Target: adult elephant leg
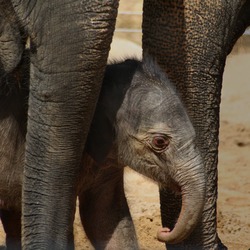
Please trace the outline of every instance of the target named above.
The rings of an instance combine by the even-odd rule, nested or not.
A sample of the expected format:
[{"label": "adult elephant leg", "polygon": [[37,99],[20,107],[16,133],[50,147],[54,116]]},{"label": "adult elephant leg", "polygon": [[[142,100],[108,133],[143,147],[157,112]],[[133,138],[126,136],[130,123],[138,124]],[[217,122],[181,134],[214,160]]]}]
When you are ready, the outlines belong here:
[{"label": "adult elephant leg", "polygon": [[[242,6],[246,1],[240,1],[228,2],[211,0],[209,1],[185,1],[181,0],[173,1],[161,1],[144,0],[143,28],[143,51],[156,57],[160,65],[167,73],[169,77],[177,86],[188,109],[189,114],[196,129],[198,146],[200,147],[206,167],[207,183],[206,202],[201,220],[194,232],[183,242],[174,246],[168,245],[168,249],[223,249],[224,247],[220,242],[216,230],[217,173],[218,148],[219,114],[220,96],[223,70],[227,53],[231,50],[234,33],[234,28],[237,23],[238,15]],[[161,190],[160,193],[163,225],[172,228],[173,226],[173,218],[170,222],[166,219],[178,217],[179,209],[173,210],[172,207],[179,206],[180,201],[177,199],[173,199],[173,195],[165,190]]]},{"label": "adult elephant leg", "polygon": [[25,0],[21,1],[13,0],[12,3],[21,22],[30,37],[31,45],[31,69],[26,151],[23,186],[23,221],[22,225],[23,235],[23,249],[60,249],[73,248],[72,233],[76,196],[76,182],[82,153],[95,105],[97,100],[114,28],[118,5],[117,1],[75,1],[71,0],[57,1],[33,1]]}]

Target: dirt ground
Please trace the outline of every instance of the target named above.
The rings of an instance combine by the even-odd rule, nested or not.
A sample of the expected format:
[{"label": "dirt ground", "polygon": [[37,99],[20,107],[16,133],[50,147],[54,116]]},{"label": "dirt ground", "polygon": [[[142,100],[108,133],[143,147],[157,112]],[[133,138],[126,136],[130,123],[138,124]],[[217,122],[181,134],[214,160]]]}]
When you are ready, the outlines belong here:
[{"label": "dirt ground", "polygon": [[[224,244],[230,249],[243,250],[250,249],[250,113],[250,85],[249,81],[250,59],[250,53],[239,53],[229,57],[227,63],[224,78],[221,111],[221,124],[220,137],[219,160],[219,184],[218,207],[218,232]],[[155,184],[129,169],[126,169],[125,181],[126,185],[126,193],[136,228],[141,249],[148,250],[154,249],[157,250],[165,249],[163,244],[158,242],[155,237],[157,229],[160,227],[160,219],[158,189]],[[75,233],[76,249],[80,250],[93,249],[84,235],[77,212],[75,223]],[[129,51],[127,54],[140,56],[141,48],[133,44],[128,45],[123,41],[118,46],[120,51]],[[4,244],[4,233],[0,224],[0,246]],[[112,56],[115,57],[116,44],[112,50]],[[121,44],[127,48],[121,49]],[[123,55],[118,55],[118,57],[123,57]]]}]

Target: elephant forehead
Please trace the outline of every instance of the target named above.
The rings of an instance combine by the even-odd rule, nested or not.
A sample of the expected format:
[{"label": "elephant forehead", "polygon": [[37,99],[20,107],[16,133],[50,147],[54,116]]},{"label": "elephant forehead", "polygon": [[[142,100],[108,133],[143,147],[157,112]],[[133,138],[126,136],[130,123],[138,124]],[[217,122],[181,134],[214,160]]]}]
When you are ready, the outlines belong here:
[{"label": "elephant forehead", "polygon": [[144,106],[137,107],[128,109],[128,111],[122,118],[124,127],[128,128],[124,131],[129,131],[133,134],[144,133],[149,131],[157,133],[162,133],[167,134],[171,136],[176,136],[177,134],[180,136],[186,137],[187,135],[193,137],[194,135],[194,130],[192,125],[185,111],[180,103],[173,105],[176,107],[167,107],[163,105],[156,105],[151,108],[148,108]]},{"label": "elephant forehead", "polygon": [[130,120],[147,123],[160,123],[158,122],[169,124],[169,125],[177,123],[178,125],[182,121],[188,121],[188,119],[185,110],[178,97],[174,94],[169,94],[168,92],[162,91],[154,92],[156,91],[150,91],[143,94],[134,93],[128,98],[127,103],[126,112],[129,119]]}]

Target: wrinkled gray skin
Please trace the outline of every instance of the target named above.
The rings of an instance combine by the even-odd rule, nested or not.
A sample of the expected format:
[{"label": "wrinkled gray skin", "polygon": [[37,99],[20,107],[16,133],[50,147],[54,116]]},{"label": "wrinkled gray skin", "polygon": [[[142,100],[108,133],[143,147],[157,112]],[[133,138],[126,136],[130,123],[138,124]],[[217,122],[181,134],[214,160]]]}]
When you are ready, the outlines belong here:
[{"label": "wrinkled gray skin", "polygon": [[[176,245],[167,244],[167,249],[190,249],[227,249],[221,242],[217,233],[217,209],[216,205],[217,197],[217,171],[219,135],[219,121],[222,80],[226,57],[231,51],[236,41],[250,24],[250,0],[223,1],[211,0],[204,1],[190,0],[186,1],[180,0],[172,1],[144,0],[143,25],[143,53],[147,52],[157,58],[158,64],[166,71],[169,78],[176,86],[186,106],[191,120],[196,130],[198,146],[203,156],[207,179],[207,187],[204,210],[200,222],[190,236],[180,243]],[[181,197],[174,194],[168,189],[160,189],[160,194],[162,221],[164,227],[174,228],[181,204]]]},{"label": "wrinkled gray skin", "polygon": [[[72,247],[73,238],[72,229],[76,195],[76,183],[81,157],[99,92],[114,28],[118,4],[117,0],[98,1],[56,0],[33,1],[25,0],[0,0],[0,77],[14,70],[22,57],[26,39],[29,37],[31,42],[31,94],[29,100],[27,139],[25,154],[23,197],[23,249],[47,249],[52,248],[63,249]],[[143,51],[153,55],[178,89],[185,103],[197,134],[197,141],[204,160],[208,186],[206,194],[204,211],[197,227],[187,239],[176,245],[168,245],[168,249],[225,249],[217,236],[216,223],[217,175],[219,117],[220,97],[222,78],[226,57],[239,37],[250,23],[250,0],[222,1],[215,0],[201,1],[192,0],[182,1],[144,0],[143,25]],[[181,197],[172,193],[168,188],[160,189],[162,220],[164,227],[174,228],[181,206]]]},{"label": "wrinkled gray skin", "polygon": [[[164,74],[152,60],[147,60],[143,65],[139,62],[134,60],[128,60],[124,62],[108,66],[104,78],[103,85],[83,156],[77,187],[80,204],[80,214],[83,225],[89,238],[96,249],[138,249],[134,227],[125,196],[123,184],[123,169],[126,165],[156,181],[162,188],[166,187],[183,196],[183,207],[175,228],[172,232],[166,228],[160,230],[158,236],[160,240],[175,243],[175,233],[181,234],[184,239],[192,231],[201,215],[204,203],[205,191],[205,178],[203,164],[198,150],[195,146],[195,132],[184,108],[174,88]],[[5,116],[0,121],[0,135],[5,137],[1,142],[1,153],[0,170],[2,174],[0,178],[0,206],[2,214],[2,220],[7,236],[6,241],[7,249],[21,249],[21,243],[21,219],[21,192],[26,120],[27,90],[27,83],[24,75],[20,86],[6,86],[7,82],[15,79],[6,78],[1,87],[9,88],[4,98],[9,99],[8,104],[13,106],[1,106],[1,114],[5,112]]]}]

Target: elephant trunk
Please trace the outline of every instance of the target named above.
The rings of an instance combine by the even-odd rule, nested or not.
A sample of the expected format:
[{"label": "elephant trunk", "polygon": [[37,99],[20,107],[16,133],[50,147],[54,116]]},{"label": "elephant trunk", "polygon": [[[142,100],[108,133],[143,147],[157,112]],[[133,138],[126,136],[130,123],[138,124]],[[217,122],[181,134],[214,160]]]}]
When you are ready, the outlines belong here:
[{"label": "elephant trunk", "polygon": [[172,231],[168,228],[163,228],[158,231],[157,236],[158,240],[170,244],[174,244],[179,243],[188,237],[195,227],[201,216],[203,209],[205,201],[205,177],[203,165],[200,156],[197,156],[195,160],[195,167],[192,163],[185,167],[186,173],[179,178],[177,175],[176,178],[177,182],[181,189],[182,202],[180,214],[174,227]]}]

